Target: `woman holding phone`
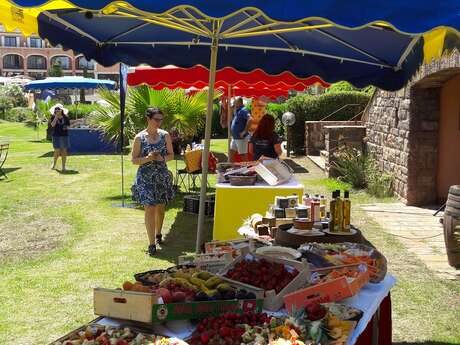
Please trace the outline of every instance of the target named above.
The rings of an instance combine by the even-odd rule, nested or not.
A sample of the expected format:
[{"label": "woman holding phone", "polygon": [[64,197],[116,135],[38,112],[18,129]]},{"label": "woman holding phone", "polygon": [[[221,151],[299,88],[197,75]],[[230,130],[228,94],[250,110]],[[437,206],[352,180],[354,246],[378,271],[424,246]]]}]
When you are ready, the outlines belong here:
[{"label": "woman holding phone", "polygon": [[68,115],[67,117],[68,111],[62,104],[57,104],[50,108],[51,117],[49,124],[53,130],[52,133],[52,141],[54,150],[53,159],[53,163],[51,169],[55,170],[58,158],[61,157],[62,163],[62,172],[66,172],[66,161],[68,153],[68,149],[70,145],[69,141],[68,130],[70,126],[70,121]]},{"label": "woman holding phone", "polygon": [[161,231],[165,214],[165,205],[174,198],[174,193],[172,175],[167,168],[167,161],[171,160],[174,156],[171,138],[168,133],[160,128],[162,122],[164,117],[163,113],[157,107],[150,107],[146,112],[147,128],[136,135],[133,145],[132,154],[132,163],[139,166],[134,184],[132,187],[133,196],[133,200],[144,206],[145,214],[145,224],[147,231],[149,242],[147,253],[152,257],[156,252],[157,248],[157,244],[161,244],[162,240]]}]

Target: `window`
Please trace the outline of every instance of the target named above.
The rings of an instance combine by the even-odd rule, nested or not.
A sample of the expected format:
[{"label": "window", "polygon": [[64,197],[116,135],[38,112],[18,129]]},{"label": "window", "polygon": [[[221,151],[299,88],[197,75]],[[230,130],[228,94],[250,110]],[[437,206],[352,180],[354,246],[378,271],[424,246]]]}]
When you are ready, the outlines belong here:
[{"label": "window", "polygon": [[8,54],[10,55],[5,55],[3,58],[3,68],[8,69],[23,69],[23,59],[20,55],[12,54]]},{"label": "window", "polygon": [[86,58],[82,56],[80,57],[78,57],[76,61],[77,65],[77,69],[83,69],[94,70],[94,61],[90,60],[91,61],[86,60]]},{"label": "window", "polygon": [[7,47],[17,47],[17,41],[16,37],[10,36],[5,36],[4,39],[4,46]]},{"label": "window", "polygon": [[54,64],[59,64],[63,70],[70,70],[71,68],[71,60],[69,57],[65,56],[56,56],[51,59],[51,66],[56,65]]},{"label": "window", "polygon": [[32,48],[41,48],[43,47],[43,43],[41,39],[40,38],[32,37],[31,36],[29,43],[30,41],[29,46]]},{"label": "window", "polygon": [[47,69],[47,66],[46,59],[44,56],[36,55],[32,55],[27,58],[27,68],[30,69],[39,69],[43,70]]}]

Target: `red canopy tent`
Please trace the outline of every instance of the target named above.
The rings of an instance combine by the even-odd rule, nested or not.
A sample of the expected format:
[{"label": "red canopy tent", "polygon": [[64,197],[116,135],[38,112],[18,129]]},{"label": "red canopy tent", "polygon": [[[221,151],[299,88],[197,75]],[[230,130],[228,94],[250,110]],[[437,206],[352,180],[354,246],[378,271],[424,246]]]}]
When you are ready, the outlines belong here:
[{"label": "red canopy tent", "polygon": [[[241,72],[231,67],[226,67],[216,72],[215,89],[220,90],[227,99],[237,96],[252,98],[267,97],[273,99],[284,96],[288,96],[289,90],[302,91],[313,85],[320,85],[326,89],[330,85],[317,76],[313,76],[306,78],[299,78],[288,72],[284,72],[277,75],[270,75],[260,69],[256,69],[250,72]],[[170,65],[158,68],[154,68],[147,66],[143,66],[137,67],[128,74],[127,80],[129,86],[134,86],[146,84],[155,89],[159,90],[165,88],[174,89],[178,88],[187,89],[193,92],[207,87],[209,78],[209,70],[205,67],[201,65],[196,65],[190,68],[182,68]],[[231,119],[231,109],[227,107],[226,125],[229,127]]]},{"label": "red canopy tent", "polygon": [[[250,72],[240,72],[231,67],[226,67],[216,72],[216,77],[215,88],[226,88],[230,85],[232,88],[237,87],[243,89],[278,89],[302,91],[312,85],[318,84],[324,87],[328,87],[330,85],[317,76],[313,76],[306,78],[301,78],[295,77],[291,72],[286,72],[276,75],[270,75],[260,69],[256,69]],[[209,71],[206,67],[200,65],[196,65],[190,68],[182,68],[170,65],[159,68],[155,68],[144,66],[135,68],[134,72],[128,74],[128,85],[133,86],[143,84],[147,84],[157,89],[161,89],[166,87],[171,89],[178,88],[182,88],[186,89],[192,87],[199,88],[203,88],[208,85]]]}]

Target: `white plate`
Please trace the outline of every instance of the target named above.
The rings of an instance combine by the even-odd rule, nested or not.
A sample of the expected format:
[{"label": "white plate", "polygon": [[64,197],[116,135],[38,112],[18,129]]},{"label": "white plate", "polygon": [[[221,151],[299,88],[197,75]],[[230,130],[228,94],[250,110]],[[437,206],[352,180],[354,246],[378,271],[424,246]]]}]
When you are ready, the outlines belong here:
[{"label": "white plate", "polygon": [[302,230],[294,228],[291,228],[287,230],[288,233],[296,235],[305,236],[324,236],[324,234],[323,232],[318,230],[319,229],[306,230]]},{"label": "white plate", "polygon": [[330,232],[329,229],[324,229],[323,232],[331,235],[335,235],[348,236],[354,235],[358,232],[356,230],[352,228],[351,230],[350,228],[350,232]]},{"label": "white plate", "polygon": [[259,254],[284,258],[287,259],[297,259],[301,257],[301,253],[294,249],[285,247],[277,246],[264,246],[266,247],[261,247],[256,250],[256,253]]}]

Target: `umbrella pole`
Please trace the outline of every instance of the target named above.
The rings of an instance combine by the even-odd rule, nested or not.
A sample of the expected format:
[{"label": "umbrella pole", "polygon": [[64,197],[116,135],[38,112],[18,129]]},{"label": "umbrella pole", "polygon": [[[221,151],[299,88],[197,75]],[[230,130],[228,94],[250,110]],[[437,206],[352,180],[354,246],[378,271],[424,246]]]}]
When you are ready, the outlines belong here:
[{"label": "umbrella pole", "polygon": [[231,95],[232,87],[229,83],[228,87],[228,91],[227,98],[228,96],[227,115],[227,128],[228,144],[227,142],[228,148],[228,162],[232,161],[231,160],[230,157],[231,137],[231,126],[232,118],[231,99]]},{"label": "umbrella pole", "polygon": [[211,49],[210,66],[209,71],[208,98],[205,133],[204,148],[202,156],[202,174],[199,205],[199,211],[197,229],[196,252],[201,253],[201,246],[203,242],[204,223],[205,211],[205,204],[207,188],[208,162],[210,147],[212,121],[213,109],[214,93],[216,69],[218,48],[218,39],[216,34],[212,37]]}]

